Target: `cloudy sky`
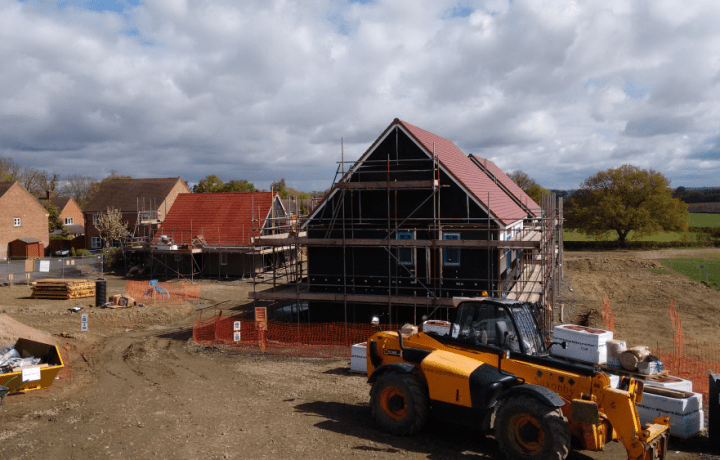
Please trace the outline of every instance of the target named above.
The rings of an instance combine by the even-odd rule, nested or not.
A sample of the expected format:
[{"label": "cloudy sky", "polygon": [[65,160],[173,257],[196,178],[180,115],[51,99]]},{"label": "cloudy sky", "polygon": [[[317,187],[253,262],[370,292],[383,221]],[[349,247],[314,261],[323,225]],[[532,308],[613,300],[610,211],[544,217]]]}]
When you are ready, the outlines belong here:
[{"label": "cloudy sky", "polygon": [[134,177],[180,176],[192,183],[211,173],[224,180],[247,179],[261,188],[284,176],[290,185],[303,190],[323,190],[331,184],[344,141],[346,159],[357,159],[396,117],[451,140],[465,152],[491,159],[507,172],[522,169],[546,188],[573,188],[595,172],[627,163],[660,171],[672,180],[672,186],[720,186],[720,4],[715,0],[686,2],[655,0],[558,1],[384,0],[0,0],[0,152],[21,164],[66,175],[78,173],[103,178],[113,171]]}]

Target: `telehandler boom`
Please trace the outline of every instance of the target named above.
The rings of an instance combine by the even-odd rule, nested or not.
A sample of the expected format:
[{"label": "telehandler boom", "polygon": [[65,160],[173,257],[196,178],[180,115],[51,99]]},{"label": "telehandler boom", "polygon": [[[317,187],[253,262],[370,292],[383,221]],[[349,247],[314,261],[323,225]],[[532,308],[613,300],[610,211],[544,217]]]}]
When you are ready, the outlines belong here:
[{"label": "telehandler boom", "polygon": [[431,415],[441,420],[486,431],[493,429],[501,451],[509,459],[564,459],[568,455],[572,438],[577,438],[584,449],[598,451],[609,441],[619,441],[624,445],[630,460],[665,459],[669,432],[669,417],[660,417],[646,427],[641,425],[636,407],[643,394],[643,383],[625,377],[618,388],[612,388],[609,376],[596,368],[549,355],[529,304],[501,299],[482,298],[477,299],[455,299],[454,318],[446,335],[418,332],[415,326],[406,325],[399,332],[378,332],[368,340],[367,359],[372,413],[379,426],[396,435],[412,435],[419,431]]}]

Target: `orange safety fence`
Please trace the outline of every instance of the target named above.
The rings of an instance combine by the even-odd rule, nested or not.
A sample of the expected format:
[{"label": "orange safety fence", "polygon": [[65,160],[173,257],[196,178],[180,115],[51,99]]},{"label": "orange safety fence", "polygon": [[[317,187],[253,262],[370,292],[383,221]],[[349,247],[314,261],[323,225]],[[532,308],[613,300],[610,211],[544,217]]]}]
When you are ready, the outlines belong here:
[{"label": "orange safety fence", "polygon": [[136,281],[128,280],[126,283],[126,295],[132,297],[139,303],[163,305],[175,305],[184,303],[186,301],[199,301],[201,292],[201,285],[199,284],[181,282],[161,283],[152,286],[146,281]]},{"label": "orange safety fence", "polygon": [[[193,338],[196,343],[214,343],[242,347],[263,348],[270,353],[314,357],[350,357],[352,344],[367,342],[368,338],[380,330],[368,324],[342,323],[291,323],[268,321],[266,331],[258,330],[253,319],[247,319],[243,316],[223,317],[221,311],[216,317],[205,319],[197,319],[193,328]],[[399,330],[399,325],[381,325],[383,330]],[[240,330],[235,330],[236,322],[240,323]],[[239,337],[234,336],[239,331]]]},{"label": "orange safety fence", "polygon": [[663,369],[676,376],[692,381],[693,385],[693,391],[707,394],[709,387],[708,371],[715,373],[720,372],[720,343],[700,341],[684,337],[681,322],[677,310],[675,300],[671,298],[669,310],[671,322],[673,327],[673,350],[667,350],[658,346],[653,352],[663,364]]},{"label": "orange safety fence", "polygon": [[666,350],[659,347],[653,350],[653,354],[657,356],[663,364],[663,368],[670,374],[693,382],[693,391],[703,393],[706,400],[709,387],[708,371],[715,373],[720,372],[720,344],[717,343],[698,341],[691,339],[686,339],[684,350],[682,354],[675,351]]},{"label": "orange safety fence", "polygon": [[603,294],[603,310],[601,314],[604,320],[605,330],[615,332],[614,318],[614,313],[611,308],[609,299],[606,298],[605,294]]}]

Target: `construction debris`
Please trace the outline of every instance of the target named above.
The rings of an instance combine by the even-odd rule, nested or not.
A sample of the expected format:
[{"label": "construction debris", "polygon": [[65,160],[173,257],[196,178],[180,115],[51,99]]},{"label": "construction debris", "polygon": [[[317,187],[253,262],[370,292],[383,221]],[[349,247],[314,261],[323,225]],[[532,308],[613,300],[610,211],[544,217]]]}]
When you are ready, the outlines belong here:
[{"label": "construction debris", "polygon": [[33,292],[31,297],[37,299],[59,299],[63,300],[84,298],[95,296],[95,285],[92,281],[81,279],[45,279],[33,282]]}]

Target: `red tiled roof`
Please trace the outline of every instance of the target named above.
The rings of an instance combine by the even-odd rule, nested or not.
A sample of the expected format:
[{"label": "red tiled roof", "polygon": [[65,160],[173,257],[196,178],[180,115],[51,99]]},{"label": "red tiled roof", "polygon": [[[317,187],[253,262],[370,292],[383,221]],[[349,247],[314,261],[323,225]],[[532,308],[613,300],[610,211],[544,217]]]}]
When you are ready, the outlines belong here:
[{"label": "red tiled roof", "polygon": [[435,152],[441,164],[446,170],[451,175],[461,184],[498,220],[505,225],[527,217],[526,212],[491,179],[485,174],[478,171],[478,167],[452,142],[401,120],[396,119],[391,126],[398,124],[408,132],[431,154]]},{"label": "red tiled roof", "polygon": [[252,222],[253,217],[265,219],[269,214],[274,194],[270,192],[254,192],[250,193],[201,193],[179,194],[155,236],[166,235],[176,244],[189,244],[200,235],[208,246],[233,247],[250,245],[250,236],[258,236],[258,231],[253,232],[253,228],[261,227],[264,222]]},{"label": "red tiled roof", "polygon": [[475,156],[471,154],[470,159],[474,158],[484,168],[486,173],[492,178],[496,178],[511,194],[535,215],[539,217],[541,213],[541,209],[539,205],[509,177],[493,162],[489,160]]}]

